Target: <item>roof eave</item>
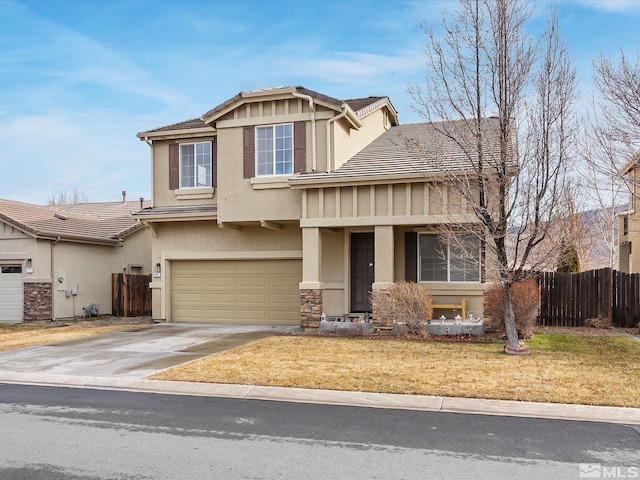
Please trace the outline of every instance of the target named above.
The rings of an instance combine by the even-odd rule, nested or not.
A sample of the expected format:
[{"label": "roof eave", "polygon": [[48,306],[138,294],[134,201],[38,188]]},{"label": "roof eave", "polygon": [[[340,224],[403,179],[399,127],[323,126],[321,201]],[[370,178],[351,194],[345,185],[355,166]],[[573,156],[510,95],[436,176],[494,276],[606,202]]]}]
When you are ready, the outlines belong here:
[{"label": "roof eave", "polygon": [[631,159],[625,163],[621,169],[621,174],[625,175],[627,174],[636,167],[637,167],[640,160],[640,152],[637,152],[637,153],[633,155]]},{"label": "roof eave", "polygon": [[[364,175],[348,177],[349,176],[341,177],[332,176],[311,178],[305,178],[302,176],[293,177],[287,180],[292,189],[325,188],[335,186],[352,186],[386,184],[397,183],[414,183],[422,181],[426,182],[431,181],[441,181],[445,180],[451,176],[475,175],[475,172],[461,170],[458,172],[418,172],[399,175]],[[517,175],[517,169],[511,167],[507,172],[512,175]]]},{"label": "roof eave", "polygon": [[175,221],[189,221],[196,220],[200,221],[209,220],[217,220],[218,216],[217,213],[207,212],[188,212],[190,213],[178,212],[152,213],[143,213],[140,212],[133,214],[133,217],[139,219],[143,224],[148,223],[170,222]]},{"label": "roof eave", "polygon": [[187,137],[192,138],[216,136],[217,132],[214,127],[209,126],[204,128],[185,129],[175,130],[169,130],[154,132],[141,132],[136,135],[141,141],[150,140],[165,140],[182,138]]},{"label": "roof eave", "polygon": [[364,124],[360,118],[355,112],[348,104],[344,104],[343,107],[346,114],[345,116],[354,129],[359,130]]},{"label": "roof eave", "polygon": [[9,225],[13,228],[19,229],[22,233],[35,237],[38,235],[38,231],[35,229],[27,225],[20,222],[12,217],[5,215],[7,214],[0,213],[0,220],[1,220]]},{"label": "roof eave", "polygon": [[307,179],[298,177],[293,177],[288,180],[289,186],[294,189],[324,188],[334,186],[343,186],[347,185],[352,186],[379,184],[414,182],[422,180],[427,180],[430,178],[424,174],[417,173],[412,174],[398,175],[363,175],[351,177],[320,177],[311,179]]}]

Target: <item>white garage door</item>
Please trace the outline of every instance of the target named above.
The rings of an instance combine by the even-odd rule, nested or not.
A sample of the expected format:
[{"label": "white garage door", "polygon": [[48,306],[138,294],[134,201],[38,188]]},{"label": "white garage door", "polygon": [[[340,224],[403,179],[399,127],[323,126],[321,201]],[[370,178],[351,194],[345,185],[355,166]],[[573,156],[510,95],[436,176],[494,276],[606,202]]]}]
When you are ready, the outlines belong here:
[{"label": "white garage door", "polygon": [[299,283],[301,279],[301,260],[216,260],[214,261],[175,261],[171,263],[171,320],[181,322],[213,322],[259,324],[299,324]]},{"label": "white garage door", "polygon": [[23,320],[23,294],[22,269],[20,265],[2,265],[0,268],[0,323],[21,323]]}]

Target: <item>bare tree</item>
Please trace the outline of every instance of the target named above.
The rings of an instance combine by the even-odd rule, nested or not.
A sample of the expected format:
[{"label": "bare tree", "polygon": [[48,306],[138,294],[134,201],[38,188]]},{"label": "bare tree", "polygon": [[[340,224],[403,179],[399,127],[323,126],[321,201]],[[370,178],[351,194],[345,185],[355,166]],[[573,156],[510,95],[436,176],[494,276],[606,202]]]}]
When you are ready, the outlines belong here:
[{"label": "bare tree", "polygon": [[465,222],[454,225],[458,229],[466,229],[479,235],[487,257],[486,265],[501,285],[508,353],[527,353],[519,345],[512,300],[512,285],[527,276],[527,269],[536,269],[539,263],[533,252],[546,239],[553,219],[562,216],[562,193],[565,189],[571,155],[571,139],[574,134],[573,111],[576,87],[575,72],[564,44],[559,36],[556,12],[550,17],[546,31],[537,40],[528,36],[524,29],[532,14],[529,2],[517,0],[460,0],[460,9],[453,13],[444,13],[441,28],[425,27],[427,68],[426,85],[409,87],[417,109],[435,132],[434,145],[422,149],[412,144],[416,157],[429,150],[438,152],[437,143],[455,142],[460,152],[457,162],[444,155],[423,155],[422,160],[430,170],[437,170],[447,184],[462,196],[472,210],[471,227]]},{"label": "bare tree", "polygon": [[72,192],[70,194],[65,191],[58,192],[58,195],[51,195],[47,202],[48,205],[75,205],[83,203],[88,203],[88,199],[84,192],[79,191],[78,187],[74,187]]},{"label": "bare tree", "polygon": [[638,190],[635,184],[638,176],[625,174],[624,166],[630,162],[638,162],[638,152],[640,148],[640,49],[635,62],[622,51],[619,58],[615,59],[601,55],[594,61],[593,76],[597,94],[592,103],[582,154],[587,164],[581,182],[587,186],[600,210],[601,214],[595,226],[599,229],[610,250],[610,266],[615,267],[617,263],[617,218],[621,205],[632,201]]},{"label": "bare tree", "polygon": [[640,50],[638,50],[635,65],[625,53],[621,52],[620,58],[614,61],[610,58],[601,55],[594,63],[594,83],[600,96],[596,100],[597,108],[594,122],[596,140],[610,152],[609,164],[605,163],[601,167],[614,166],[614,171],[619,172],[622,165],[640,150]]},{"label": "bare tree", "polygon": [[595,116],[590,116],[590,120],[587,125],[580,146],[580,154],[584,161],[583,168],[579,169],[580,173],[578,184],[580,190],[584,192],[585,200],[596,209],[590,213],[588,221],[591,233],[594,238],[592,256],[599,255],[600,245],[604,245],[606,251],[600,252],[607,255],[607,267],[616,269],[618,257],[617,231],[618,215],[624,209],[629,197],[629,188],[620,172],[618,153],[616,148],[606,132],[602,129]]}]

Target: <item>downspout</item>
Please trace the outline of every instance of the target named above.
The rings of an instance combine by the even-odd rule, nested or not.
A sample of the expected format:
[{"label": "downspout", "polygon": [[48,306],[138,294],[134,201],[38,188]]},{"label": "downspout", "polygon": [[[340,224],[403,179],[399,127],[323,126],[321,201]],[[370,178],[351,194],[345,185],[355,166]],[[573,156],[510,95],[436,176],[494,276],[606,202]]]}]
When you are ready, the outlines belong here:
[{"label": "downspout", "polygon": [[59,235],[56,240],[51,243],[50,264],[51,287],[52,291],[51,293],[52,297],[51,302],[52,300],[52,321],[56,321],[55,310],[55,292],[57,292],[57,286],[54,280],[56,280],[54,273],[54,245],[61,241],[61,237]]},{"label": "downspout", "polygon": [[309,107],[311,111],[311,122],[312,130],[311,128],[312,142],[312,171],[315,172],[317,168],[316,149],[316,129],[315,122],[316,124],[315,113],[315,107],[313,99],[310,95],[302,94],[294,91],[292,94],[295,97],[306,99],[309,103]]},{"label": "downspout", "polygon": [[[144,140],[146,144],[150,147],[151,171],[151,188],[150,186],[151,205],[153,208],[154,204],[154,160],[152,143],[153,142],[149,141],[148,136],[145,136]],[[142,203],[141,205],[141,210],[142,208]]]},{"label": "downspout", "polygon": [[335,166],[332,162],[331,149],[331,124],[336,121],[346,116],[346,108],[343,106],[340,114],[328,120],[326,126],[326,160],[327,172],[331,172]]}]

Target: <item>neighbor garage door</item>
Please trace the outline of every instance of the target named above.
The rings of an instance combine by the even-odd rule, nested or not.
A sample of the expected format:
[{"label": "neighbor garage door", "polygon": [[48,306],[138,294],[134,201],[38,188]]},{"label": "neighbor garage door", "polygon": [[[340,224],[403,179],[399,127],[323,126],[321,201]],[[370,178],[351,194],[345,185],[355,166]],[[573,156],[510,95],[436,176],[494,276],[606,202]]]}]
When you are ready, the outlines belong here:
[{"label": "neighbor garage door", "polygon": [[21,323],[23,320],[23,284],[22,279],[21,266],[2,265],[0,268],[0,323]]},{"label": "neighbor garage door", "polygon": [[276,324],[299,324],[299,283],[301,279],[301,260],[216,260],[214,261],[172,261],[171,266],[171,320],[181,322],[210,322]]}]

